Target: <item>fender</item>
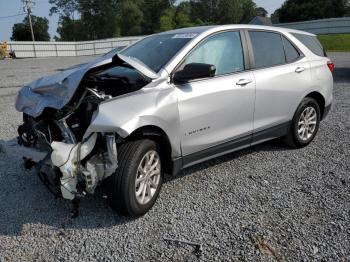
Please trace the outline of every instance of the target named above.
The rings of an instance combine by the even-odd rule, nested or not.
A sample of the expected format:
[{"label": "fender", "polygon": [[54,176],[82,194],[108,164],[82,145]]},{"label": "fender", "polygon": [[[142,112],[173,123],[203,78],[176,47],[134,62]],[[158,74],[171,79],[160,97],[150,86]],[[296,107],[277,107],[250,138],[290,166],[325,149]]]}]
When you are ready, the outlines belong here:
[{"label": "fender", "polygon": [[115,132],[123,138],[127,137],[139,128],[152,125],[158,127],[163,130],[169,138],[172,149],[172,157],[175,158],[181,156],[179,129],[180,123],[179,123],[178,100],[174,88],[167,84],[166,79],[162,79],[163,84],[158,81],[156,88],[153,81],[150,84],[138,91],[111,99],[101,103],[87,131],[88,132]]}]

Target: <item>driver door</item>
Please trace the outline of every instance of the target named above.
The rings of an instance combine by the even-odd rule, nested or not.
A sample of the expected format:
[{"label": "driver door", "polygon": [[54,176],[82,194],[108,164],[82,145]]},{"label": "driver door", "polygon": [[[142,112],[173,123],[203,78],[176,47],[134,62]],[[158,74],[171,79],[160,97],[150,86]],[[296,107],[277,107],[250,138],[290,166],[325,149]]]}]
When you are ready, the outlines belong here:
[{"label": "driver door", "polygon": [[236,31],[226,31],[210,36],[194,48],[186,57],[177,71],[183,69],[185,65],[192,63],[202,63],[215,65],[216,69],[215,76],[203,79],[195,79],[183,84],[175,84],[175,88],[178,96],[178,106],[180,118],[181,145],[184,162],[183,165],[186,166],[210,157],[228,152],[237,147],[250,143],[253,127],[254,104],[255,94],[255,82],[253,74],[245,71],[244,55],[240,32]]}]

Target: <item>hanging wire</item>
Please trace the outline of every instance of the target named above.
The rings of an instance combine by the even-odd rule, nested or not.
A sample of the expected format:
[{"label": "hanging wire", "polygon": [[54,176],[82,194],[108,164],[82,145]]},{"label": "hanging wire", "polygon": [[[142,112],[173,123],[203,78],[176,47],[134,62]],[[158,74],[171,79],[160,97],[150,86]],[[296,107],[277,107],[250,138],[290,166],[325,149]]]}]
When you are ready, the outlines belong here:
[{"label": "hanging wire", "polygon": [[26,15],[26,13],[22,13],[20,14],[5,16],[0,16],[0,19],[2,19],[14,17],[25,15]]}]

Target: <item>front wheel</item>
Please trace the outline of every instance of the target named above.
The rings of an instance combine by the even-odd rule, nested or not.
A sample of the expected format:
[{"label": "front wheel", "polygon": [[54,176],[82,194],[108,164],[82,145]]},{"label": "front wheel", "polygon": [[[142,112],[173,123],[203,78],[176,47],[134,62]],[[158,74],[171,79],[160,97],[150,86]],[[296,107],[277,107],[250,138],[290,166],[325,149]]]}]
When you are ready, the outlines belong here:
[{"label": "front wheel", "polygon": [[296,111],[295,115],[294,115],[289,133],[286,138],[286,142],[291,146],[297,148],[303,147],[309,145],[315,137],[318,131],[321,117],[321,113],[320,108],[316,100],[308,97],[303,99],[303,100]]},{"label": "front wheel", "polygon": [[118,167],[115,173],[107,180],[108,197],[110,205],[119,213],[133,217],[138,217],[146,213],[154,204],[159,194],[162,184],[162,164],[159,146],[152,140],[145,139],[141,140],[128,142],[120,146],[118,150]]}]

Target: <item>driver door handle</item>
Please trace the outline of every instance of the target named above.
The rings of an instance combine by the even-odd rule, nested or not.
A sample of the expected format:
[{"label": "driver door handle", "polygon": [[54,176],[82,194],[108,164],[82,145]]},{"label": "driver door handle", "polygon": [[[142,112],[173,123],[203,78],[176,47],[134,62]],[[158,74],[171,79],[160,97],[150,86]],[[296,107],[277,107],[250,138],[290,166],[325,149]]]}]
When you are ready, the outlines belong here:
[{"label": "driver door handle", "polygon": [[253,82],[253,80],[251,79],[240,79],[236,84],[236,85],[243,86],[247,85],[248,84]]},{"label": "driver door handle", "polygon": [[297,73],[301,73],[306,70],[305,69],[304,67],[297,67],[295,71]]}]

